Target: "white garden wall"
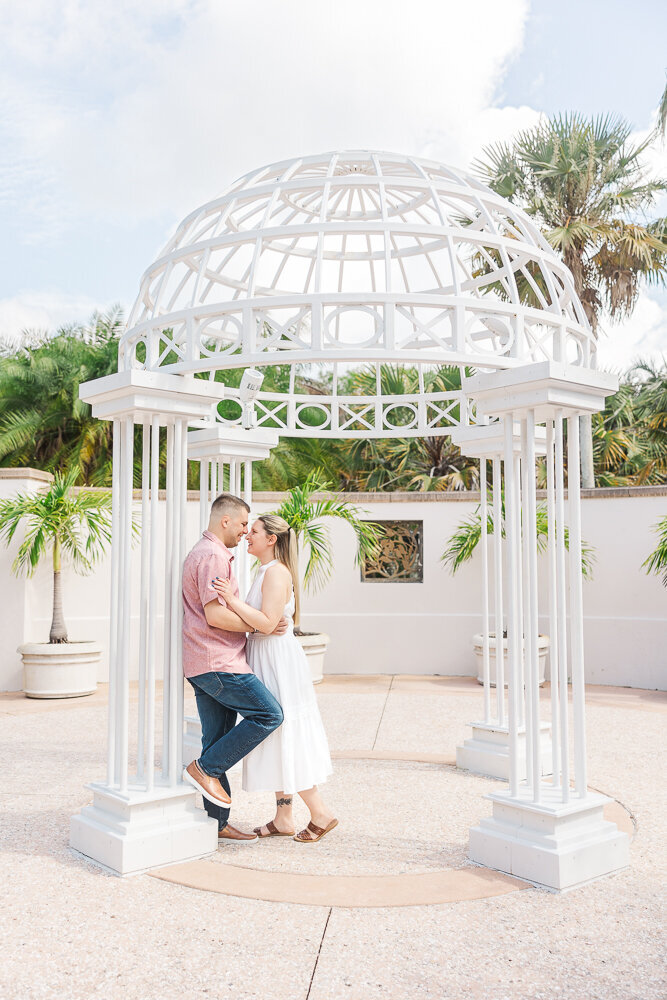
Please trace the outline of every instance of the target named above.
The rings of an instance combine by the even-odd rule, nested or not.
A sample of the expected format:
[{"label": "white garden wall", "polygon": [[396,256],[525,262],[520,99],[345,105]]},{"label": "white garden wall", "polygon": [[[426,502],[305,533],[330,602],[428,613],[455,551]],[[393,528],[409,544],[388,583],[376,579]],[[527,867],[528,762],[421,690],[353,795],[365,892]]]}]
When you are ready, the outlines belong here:
[{"label": "white garden wall", "polygon": [[[354,558],[354,537],[347,525],[331,523],[335,554],[335,576],[319,594],[304,596],[303,628],[324,630],[332,637],[325,670],[330,673],[389,673],[467,675],[475,673],[471,635],[480,628],[479,555],[453,578],[439,560],[447,540],[457,523],[477,507],[476,494],[366,494],[353,497],[372,519],[422,520],[424,524],[424,583],[362,582]],[[664,689],[667,685],[667,591],[656,577],[647,577],[640,565],[656,543],[651,528],[667,512],[667,488],[592,491],[583,493],[583,536],[597,551],[594,579],[584,585],[587,682]],[[51,575],[46,562],[30,580],[10,576],[14,550],[0,549],[2,600],[0,607],[0,691],[21,689],[21,664],[15,648],[24,641],[47,641],[50,621]],[[90,577],[78,577],[70,569],[65,578],[65,611],[71,639],[97,639],[108,648],[109,558],[104,560]],[[46,475],[28,470],[0,470],[0,497],[41,486]],[[189,545],[198,537],[198,498],[194,493],[188,507]],[[256,514],[276,507],[280,495],[258,494],[253,502]],[[133,593],[138,594],[139,546],[135,547]],[[99,680],[106,679],[109,664],[104,656]],[[548,633],[548,620],[543,618],[540,629]]]}]

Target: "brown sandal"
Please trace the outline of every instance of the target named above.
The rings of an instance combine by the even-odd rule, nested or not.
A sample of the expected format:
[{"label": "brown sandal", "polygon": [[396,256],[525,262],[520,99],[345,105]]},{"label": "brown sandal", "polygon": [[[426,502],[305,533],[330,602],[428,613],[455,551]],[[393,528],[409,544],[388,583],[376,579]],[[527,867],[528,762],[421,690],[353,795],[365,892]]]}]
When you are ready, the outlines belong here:
[{"label": "brown sandal", "polygon": [[[292,838],[301,843],[314,843],[318,841],[338,825],[338,819],[333,819],[325,829],[316,826],[312,821],[308,823],[308,827]],[[306,836],[308,830],[315,835],[314,837]]]},{"label": "brown sandal", "polygon": [[269,832],[263,834],[261,831],[262,827],[253,828],[253,832],[261,839],[264,839],[275,836],[280,837],[294,837],[294,832],[283,833],[277,830],[273,821],[270,821],[266,824],[264,824]]}]

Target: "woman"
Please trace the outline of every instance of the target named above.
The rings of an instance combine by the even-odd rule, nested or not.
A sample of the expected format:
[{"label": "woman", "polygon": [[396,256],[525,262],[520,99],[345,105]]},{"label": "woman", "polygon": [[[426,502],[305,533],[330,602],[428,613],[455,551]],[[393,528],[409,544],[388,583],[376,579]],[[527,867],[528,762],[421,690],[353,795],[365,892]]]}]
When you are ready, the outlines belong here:
[{"label": "woman", "polygon": [[[300,843],[316,843],[337,825],[338,821],[326,807],[317,788],[332,772],[329,750],[305,655],[293,632],[292,622],[298,600],[298,572],[296,536],[283,517],[269,514],[258,517],[248,535],[248,551],[260,561],[259,572],[244,602],[233,595],[229,582],[217,579],[212,582],[220,598],[254,630],[248,637],[246,656],[253,671],[280,703],[284,714],[284,723],[245,757],[243,764],[243,789],[247,791],[275,791],[276,813],[273,819],[254,831],[260,837],[291,836]],[[306,828],[295,836],[291,801],[296,791],[310,811],[310,822]],[[277,636],[271,634],[284,614],[290,625],[286,634]]]}]

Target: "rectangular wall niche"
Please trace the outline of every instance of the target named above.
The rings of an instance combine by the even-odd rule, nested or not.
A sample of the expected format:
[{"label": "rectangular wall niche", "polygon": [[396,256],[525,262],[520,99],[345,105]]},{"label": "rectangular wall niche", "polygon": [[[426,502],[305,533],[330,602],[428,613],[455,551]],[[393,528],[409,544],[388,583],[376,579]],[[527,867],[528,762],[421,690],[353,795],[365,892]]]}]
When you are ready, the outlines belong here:
[{"label": "rectangular wall niche", "polygon": [[362,582],[423,582],[423,520],[387,520],[378,522],[384,529],[384,534],[380,542],[380,553],[376,559],[362,558],[361,571]]}]

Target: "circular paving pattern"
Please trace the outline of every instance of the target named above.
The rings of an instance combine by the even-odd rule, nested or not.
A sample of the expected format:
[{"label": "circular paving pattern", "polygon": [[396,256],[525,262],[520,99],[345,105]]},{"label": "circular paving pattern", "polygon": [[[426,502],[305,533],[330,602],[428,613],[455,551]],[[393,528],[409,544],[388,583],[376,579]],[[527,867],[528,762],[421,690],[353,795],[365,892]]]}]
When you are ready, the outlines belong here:
[{"label": "circular paving pattern", "polygon": [[[154,877],[199,889],[271,901],[346,907],[420,905],[488,897],[527,889],[527,883],[507,875],[472,865],[467,859],[468,831],[485,813],[482,795],[499,787],[499,782],[456,769],[452,758],[433,755],[416,756],[361,753],[338,755],[334,774],[322,791],[339,819],[339,826],[316,845],[301,845],[288,838],[273,838],[249,845],[225,843],[213,857],[171,866],[151,873]],[[246,831],[272,817],[270,793],[250,794],[240,792],[240,774],[232,773],[233,824]],[[633,833],[631,818],[619,803],[612,803],[606,812],[625,832]],[[300,801],[294,806],[298,830],[307,823],[307,812]]]}]

